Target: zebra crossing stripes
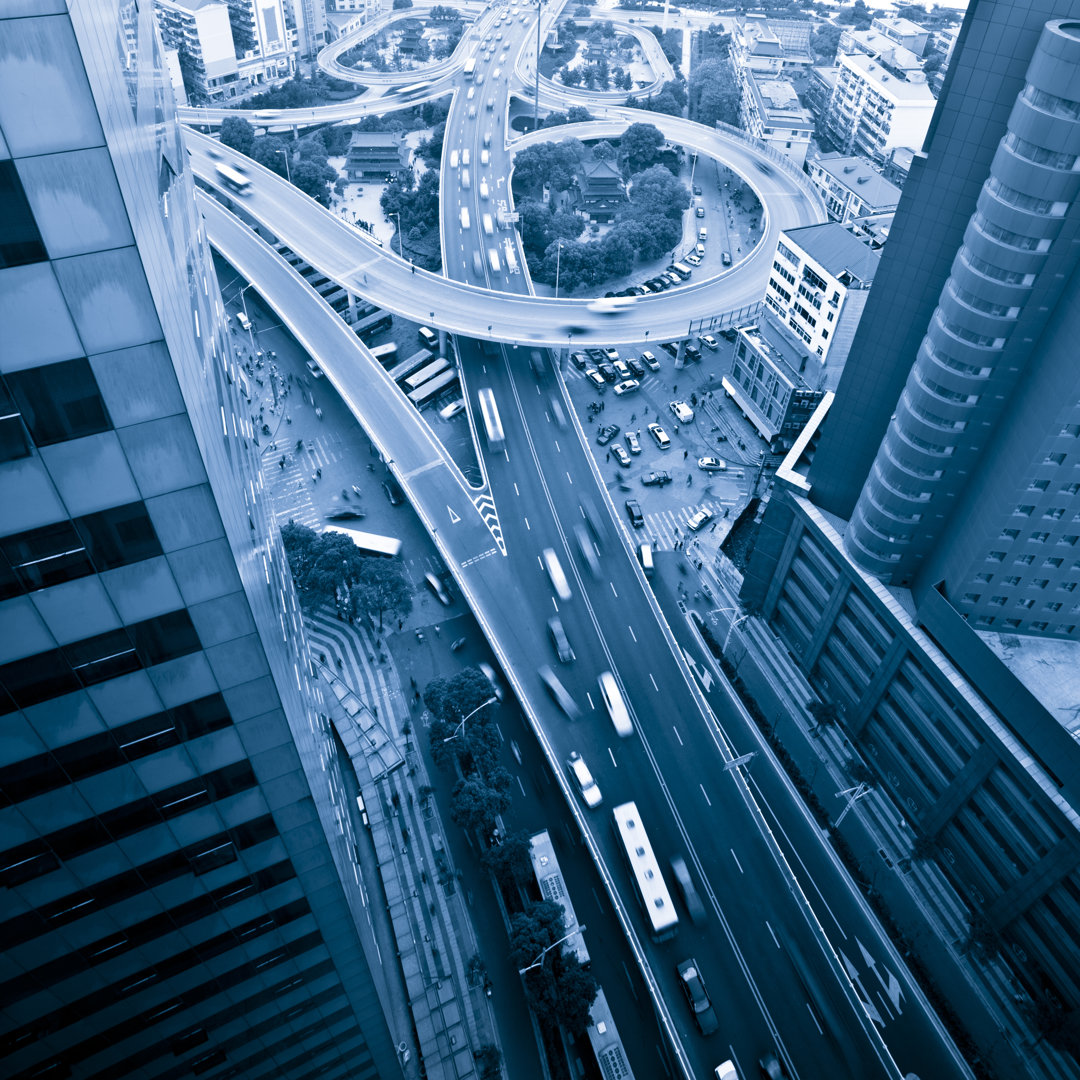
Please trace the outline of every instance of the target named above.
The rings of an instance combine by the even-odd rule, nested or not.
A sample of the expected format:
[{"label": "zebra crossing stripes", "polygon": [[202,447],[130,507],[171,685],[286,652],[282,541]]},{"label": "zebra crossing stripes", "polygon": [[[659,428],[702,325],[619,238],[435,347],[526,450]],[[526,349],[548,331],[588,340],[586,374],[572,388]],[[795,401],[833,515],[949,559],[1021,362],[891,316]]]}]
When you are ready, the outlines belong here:
[{"label": "zebra crossing stripes", "polygon": [[673,550],[676,539],[684,539],[694,534],[687,532],[686,523],[692,515],[701,509],[709,509],[715,517],[722,517],[723,505],[717,501],[707,499],[678,509],[672,509],[645,514],[645,526],[644,531],[656,550]]},{"label": "zebra crossing stripes", "polygon": [[490,495],[486,493],[473,497],[473,502],[480,516],[487,526],[499,548],[500,552],[505,556],[506,552],[505,542],[499,522],[497,510],[494,501]]}]

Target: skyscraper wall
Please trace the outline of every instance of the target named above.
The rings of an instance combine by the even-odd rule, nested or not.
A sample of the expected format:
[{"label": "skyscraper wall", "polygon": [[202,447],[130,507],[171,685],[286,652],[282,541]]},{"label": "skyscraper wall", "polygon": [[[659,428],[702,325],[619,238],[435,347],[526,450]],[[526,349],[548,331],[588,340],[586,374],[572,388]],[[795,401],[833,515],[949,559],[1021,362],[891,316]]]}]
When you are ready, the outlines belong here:
[{"label": "skyscraper wall", "polygon": [[860,326],[809,476],[817,505],[846,519],[850,518],[933,315],[1019,95],[1024,88],[1028,70],[1046,21],[1080,17],[1079,0],[971,0],[924,149],[926,154],[914,161]]},{"label": "skyscraper wall", "polygon": [[149,4],[16,0],[0,16],[0,630],[0,944],[0,1066],[6,1076],[175,1077],[210,1071],[248,1077],[376,1077],[398,1067],[359,931],[362,901],[322,766],[335,752],[316,683],[304,659],[302,625],[278,538],[262,494],[251,418],[239,399],[235,363],[222,328],[221,305]]}]

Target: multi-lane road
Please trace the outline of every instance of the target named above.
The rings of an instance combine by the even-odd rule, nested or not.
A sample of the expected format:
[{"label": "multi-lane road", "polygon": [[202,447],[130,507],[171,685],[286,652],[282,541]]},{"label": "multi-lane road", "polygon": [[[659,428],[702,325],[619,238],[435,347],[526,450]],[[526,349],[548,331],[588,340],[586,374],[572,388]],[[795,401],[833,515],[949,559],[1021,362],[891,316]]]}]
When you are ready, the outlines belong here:
[{"label": "multi-lane road", "polygon": [[[726,768],[734,753],[752,749],[753,734],[687,625],[668,626],[633,556],[631,530],[612,509],[549,352],[539,375],[509,347],[483,351],[476,339],[552,344],[656,342],[681,337],[690,321],[760,298],[778,232],[820,219],[818,205],[800,182],[747,143],[677,119],[654,116],[668,137],[717,158],[747,177],[767,208],[765,237],[754,251],[725,277],[638,303],[630,314],[611,321],[587,311],[586,303],[532,298],[526,274],[506,272],[504,231],[486,234],[482,220],[507,194],[510,152],[505,138],[511,78],[488,56],[472,99],[461,85],[447,122],[446,151],[470,149],[470,186],[443,160],[443,230],[446,277],[415,272],[272,174],[248,164],[254,190],[242,210],[325,273],[381,307],[458,333],[462,378],[474,408],[477,387],[493,389],[507,434],[504,448],[484,455],[486,488],[471,490],[367,352],[289,267],[253,234],[220,209],[206,210],[210,239],[250,279],[319,363],[395,469],[476,613],[534,725],[556,775],[567,784],[561,764],[574,748],[585,755],[604,793],[604,806],[591,812],[574,803],[617,912],[655,994],[655,1006],[672,1048],[669,1059],[633,1063],[641,1078],[673,1072],[703,1078],[730,1055],[750,1077],[760,1054],[777,1050],[794,1078],[961,1077],[964,1067],[902,969],[891,967],[878,930],[798,811],[790,789],[758,765],[750,787],[742,768]],[[635,799],[663,866],[673,855],[685,855],[709,903],[708,924],[698,929],[684,915],[679,936],[658,946],[650,942],[610,829],[610,807]],[[691,955],[699,962],[720,1019],[720,1034],[707,1039],[697,1034],[676,980],[675,964]],[[599,698],[597,675],[615,671],[633,715],[635,735],[618,739]],[[552,663],[585,714],[571,725],[544,693],[536,669]],[[576,537],[590,504],[601,508],[595,577]],[[559,613],[577,658],[559,667],[548,640],[545,619]],[[554,548],[569,580],[570,599],[557,601],[540,557],[544,548]],[[618,134],[636,115],[621,109],[580,129],[582,138]],[[594,927],[611,918],[606,900],[574,897],[579,920]],[[189,140],[197,174],[217,185],[209,139]],[[527,28],[518,21],[506,26],[507,52],[520,52]],[[496,239],[501,250],[499,272],[488,257]],[[484,253],[484,274],[475,274],[473,251]]]}]

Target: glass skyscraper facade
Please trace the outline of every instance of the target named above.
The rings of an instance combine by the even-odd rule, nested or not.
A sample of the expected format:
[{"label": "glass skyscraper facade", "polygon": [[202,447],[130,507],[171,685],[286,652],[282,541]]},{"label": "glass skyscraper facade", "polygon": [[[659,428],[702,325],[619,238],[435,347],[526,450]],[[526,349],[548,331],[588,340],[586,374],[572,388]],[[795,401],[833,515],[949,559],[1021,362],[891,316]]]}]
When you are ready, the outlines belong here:
[{"label": "glass skyscraper facade", "polygon": [[326,779],[334,742],[316,680],[305,659],[303,630],[280,542],[263,498],[252,422],[241,402],[218,291],[149,3],[121,0],[11,0],[0,9],[0,741],[0,1067],[8,1077],[376,1077],[399,1068],[358,926],[366,922],[349,839]]}]

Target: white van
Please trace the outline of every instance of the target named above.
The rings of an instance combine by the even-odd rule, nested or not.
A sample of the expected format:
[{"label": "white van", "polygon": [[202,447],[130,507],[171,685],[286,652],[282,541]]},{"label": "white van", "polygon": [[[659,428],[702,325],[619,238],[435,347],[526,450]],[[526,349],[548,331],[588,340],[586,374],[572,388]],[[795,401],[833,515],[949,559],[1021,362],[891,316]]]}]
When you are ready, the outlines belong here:
[{"label": "white van", "polygon": [[488,213],[484,213],[482,216],[482,225],[485,234],[492,235],[494,231],[493,221],[492,216]]},{"label": "white van", "polygon": [[467,207],[462,206],[460,209],[460,220],[461,228],[467,230],[470,228],[470,215]]},{"label": "white van", "polygon": [[245,332],[249,332],[251,329],[251,323],[246,314],[242,311],[237,313],[235,317],[237,322]]},{"label": "white van", "polygon": [[571,600],[571,592],[564,572],[555,551],[551,547],[542,551],[542,558],[552,585],[559,599],[565,602]]},{"label": "white van", "polygon": [[488,149],[482,149],[480,159],[481,165],[486,166],[490,164],[490,153]]},{"label": "white van", "polygon": [[464,148],[461,153],[462,166],[469,166],[471,162],[471,156],[469,148]]},{"label": "white van", "polygon": [[469,168],[463,168],[461,171],[461,187],[467,191],[471,186],[471,178]]},{"label": "white van", "polygon": [[652,576],[654,568],[652,546],[648,543],[641,543],[639,546],[639,558],[644,574],[648,579]]},{"label": "white van", "polygon": [[614,676],[611,672],[603,672],[599,677],[600,690],[610,717],[618,735],[623,738],[633,735],[633,725],[620,690]]},{"label": "white van", "polygon": [[450,157],[449,162],[451,168],[458,168],[459,156],[458,151],[455,149],[450,151]]},{"label": "white van", "polygon": [[487,200],[491,194],[486,179],[481,179],[479,186],[479,190],[480,196],[483,200]]}]

